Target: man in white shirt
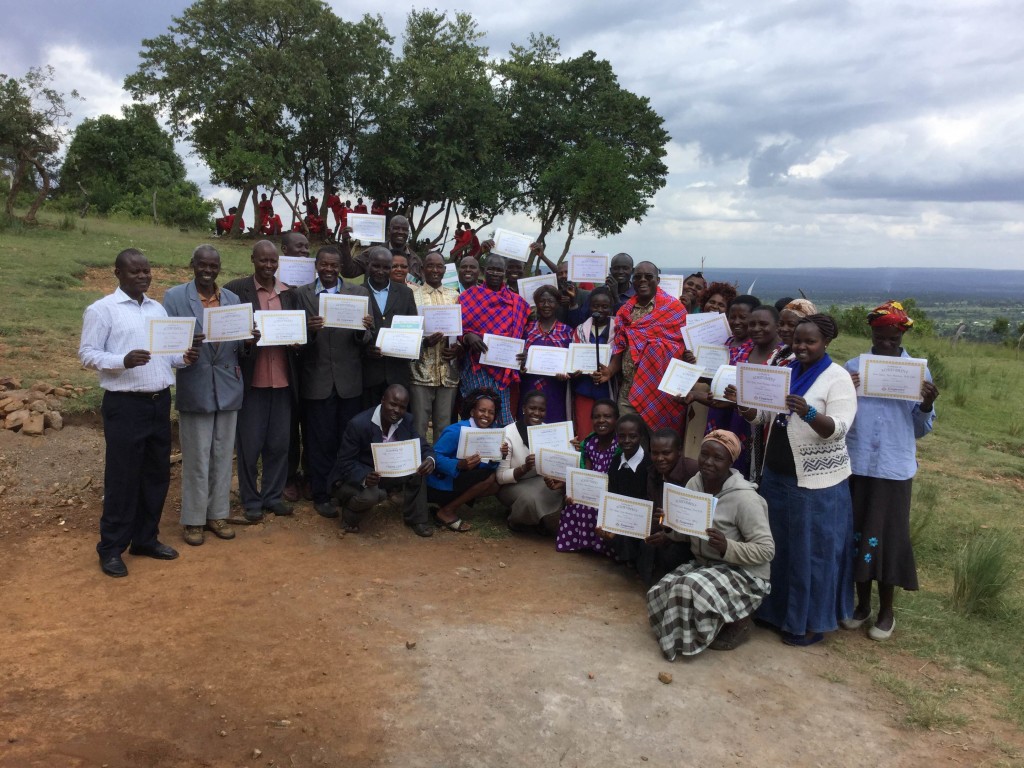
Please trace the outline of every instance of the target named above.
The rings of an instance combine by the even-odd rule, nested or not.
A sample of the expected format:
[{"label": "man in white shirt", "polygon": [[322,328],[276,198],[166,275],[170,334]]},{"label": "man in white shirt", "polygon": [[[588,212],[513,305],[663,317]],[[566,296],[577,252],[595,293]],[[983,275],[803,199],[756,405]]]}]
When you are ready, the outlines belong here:
[{"label": "man in white shirt", "polygon": [[126,548],[130,554],[165,560],[177,559],[178,552],[157,540],[160,519],[170,480],[170,386],[175,382],[172,368],[190,365],[199,357],[194,346],[181,357],[153,356],[147,350],[149,319],[168,317],[162,305],[145,295],[152,281],[149,261],[137,249],[127,249],[116,256],[114,273],[119,282],[119,289],[89,306],[84,314],[79,356],[84,367],[97,370],[104,393],[102,411],[106,447],[103,508],[97,549],[102,571],[113,578],[129,574],[121,556]]}]

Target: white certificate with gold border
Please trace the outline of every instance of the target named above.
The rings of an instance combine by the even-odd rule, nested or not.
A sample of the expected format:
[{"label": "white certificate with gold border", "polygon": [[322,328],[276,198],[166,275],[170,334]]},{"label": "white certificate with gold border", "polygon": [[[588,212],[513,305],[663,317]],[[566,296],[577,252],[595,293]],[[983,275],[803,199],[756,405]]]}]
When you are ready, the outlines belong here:
[{"label": "white certificate with gold border", "polygon": [[713,495],[693,490],[666,482],[664,486],[662,508],[664,513],[663,524],[676,532],[708,540],[707,529],[712,527],[718,499]]},{"label": "white certificate with gold border", "polygon": [[530,258],[530,246],[534,241],[530,236],[505,229],[497,228],[493,237],[494,244],[492,250],[495,254],[525,262]]},{"label": "white certificate with gold border", "polygon": [[371,448],[374,464],[374,471],[382,477],[405,477],[416,473],[421,463],[420,441],[416,439],[383,443],[371,443]]},{"label": "white certificate with gold border", "polygon": [[217,307],[204,307],[203,318],[204,343],[214,343],[252,339],[253,319],[252,303],[246,302],[240,304]]},{"label": "white certificate with gold border", "polygon": [[196,331],[195,326],[195,319],[191,317],[148,318],[147,336],[148,338],[147,349],[153,356],[175,356],[182,355],[191,348]]},{"label": "white certificate with gold border", "polygon": [[704,370],[701,366],[695,365],[674,358],[670,361],[658,386],[659,390],[675,396],[685,396],[704,374]]},{"label": "white certificate with gold border", "polygon": [[631,497],[607,492],[603,497],[599,510],[598,519],[598,525],[603,531],[632,538],[645,539],[650,536],[651,520],[653,512],[653,502],[649,500],[638,499]]},{"label": "white certificate with gold border", "polygon": [[297,344],[305,344],[307,340],[307,320],[305,310],[256,310],[254,314],[255,323],[260,332],[261,336],[256,346],[279,346]]},{"label": "white certificate with gold border", "polygon": [[358,330],[366,330],[362,320],[369,312],[368,297],[363,295],[341,294],[343,293],[333,294],[324,292],[319,295],[319,314],[324,320],[324,327]]},{"label": "white certificate with gold border", "polygon": [[536,471],[541,476],[565,482],[567,478],[567,472],[571,469],[579,467],[580,459],[580,454],[573,450],[569,450],[550,448],[541,448],[536,454]]},{"label": "white certificate with gold border", "polygon": [[737,404],[744,407],[771,412],[784,413],[789,410],[785,400],[790,391],[791,369],[787,367],[779,367],[745,363],[741,363],[736,366]]},{"label": "white certificate with gold border", "polygon": [[584,469],[577,467],[568,470],[566,476],[566,497],[571,498],[574,503],[578,503],[595,509],[599,508],[603,497],[607,493],[608,483],[608,474]]},{"label": "white certificate with gold border", "polygon": [[528,448],[535,455],[541,448],[552,448],[562,450],[572,450],[571,445],[573,434],[573,424],[569,421],[547,424],[531,425],[527,426]]},{"label": "white certificate with gold border", "polygon": [[390,327],[392,328],[381,328],[377,334],[376,345],[384,356],[413,360],[418,360],[420,355],[420,349],[423,336],[422,331],[414,329],[401,329]]},{"label": "white certificate with gold border", "polygon": [[919,402],[923,401],[922,390],[926,377],[927,359],[922,359],[863,354],[860,357],[860,384],[859,393],[863,396]]}]

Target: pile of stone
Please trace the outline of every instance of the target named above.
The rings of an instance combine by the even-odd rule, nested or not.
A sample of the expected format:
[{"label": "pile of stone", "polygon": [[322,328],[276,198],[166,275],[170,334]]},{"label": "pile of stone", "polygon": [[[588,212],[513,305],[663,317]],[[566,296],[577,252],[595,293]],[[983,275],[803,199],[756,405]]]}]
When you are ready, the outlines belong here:
[{"label": "pile of stone", "polygon": [[60,386],[54,386],[45,382],[37,382],[28,388],[22,388],[22,380],[12,377],[2,377],[0,381],[0,416],[4,430],[19,431],[22,435],[39,436],[50,430],[60,430],[63,426],[63,419],[61,409],[66,399],[79,397],[85,390],[81,387],[75,387],[69,382],[65,382]]}]

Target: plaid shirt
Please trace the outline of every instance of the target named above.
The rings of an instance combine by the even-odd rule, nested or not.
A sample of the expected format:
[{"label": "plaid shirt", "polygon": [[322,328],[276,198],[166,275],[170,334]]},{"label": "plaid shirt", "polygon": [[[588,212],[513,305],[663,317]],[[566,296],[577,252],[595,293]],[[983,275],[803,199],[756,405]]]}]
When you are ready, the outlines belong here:
[{"label": "plaid shirt", "polygon": [[[443,341],[431,347],[422,346],[420,358],[411,364],[412,383],[419,386],[440,387],[454,387],[458,385],[459,378],[457,360],[448,361],[442,360],[442,353],[447,347],[447,342]],[[434,288],[428,285],[412,287],[417,308],[426,305],[434,306],[459,304],[459,295],[457,291],[443,287]]]},{"label": "plaid shirt", "polygon": [[670,395],[657,389],[671,358],[680,358],[684,350],[680,328],[685,324],[686,308],[659,288],[655,297],[653,311],[634,318],[637,301],[635,295],[620,308],[616,315],[616,330],[612,348],[612,354],[623,353],[623,364],[632,363],[636,369],[628,395],[630,403],[642,417],[651,431],[666,427],[680,431],[685,407],[675,402]]},{"label": "plaid shirt", "polygon": [[[493,291],[484,285],[477,285],[466,290],[458,296],[463,315],[463,332],[481,335],[488,333],[515,338],[523,338],[530,309],[528,303],[521,297],[504,287],[498,291]],[[468,368],[474,372],[485,370],[501,388],[506,388],[520,379],[516,370],[479,365],[479,353],[469,352],[466,359]]]}]

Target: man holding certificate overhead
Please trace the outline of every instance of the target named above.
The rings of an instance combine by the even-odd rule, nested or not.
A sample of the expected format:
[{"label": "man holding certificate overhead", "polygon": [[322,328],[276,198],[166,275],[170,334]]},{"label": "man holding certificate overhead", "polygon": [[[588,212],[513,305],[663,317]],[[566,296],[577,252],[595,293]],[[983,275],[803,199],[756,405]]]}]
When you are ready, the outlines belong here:
[{"label": "man holding certificate overhead", "polygon": [[341,507],[341,520],[343,531],[358,533],[363,517],[377,504],[388,498],[390,492],[401,494],[404,521],[417,536],[428,537],[434,535],[428,519],[425,479],[436,467],[432,448],[416,433],[412,415],[408,412],[409,392],[401,385],[392,385],[385,392],[380,404],[357,415],[346,426],[334,467],[330,476],[331,487]]},{"label": "man holding certificate overhead", "polygon": [[198,351],[188,345],[177,354],[151,354],[151,321],[168,317],[162,305],[145,295],[152,281],[148,259],[137,249],[126,249],[116,256],[114,273],[120,283],[117,290],[89,306],[84,313],[79,358],[84,367],[98,371],[100,385],[104,390],[102,413],[106,446],[103,509],[100,521],[100,540],[97,546],[101,570],[112,578],[129,575],[121,556],[126,548],[131,554],[165,560],[176,559],[178,552],[157,540],[159,524],[170,480],[170,387],[174,382],[173,369],[193,364],[198,358]]},{"label": "man holding certificate overhead", "polygon": [[463,313],[463,344],[467,350],[460,383],[460,390],[464,397],[475,389],[494,389],[501,400],[496,421],[497,426],[506,426],[514,421],[511,397],[511,387],[519,382],[519,374],[516,368],[480,364],[480,355],[488,350],[482,336],[488,334],[519,339],[523,337],[529,313],[529,305],[522,297],[507,288],[504,284],[506,269],[505,258],[492,253],[487,259],[484,271],[484,284],[471,287],[462,293],[459,300]]},{"label": "man holding certificate overhead", "polygon": [[[344,284],[340,277],[341,256],[337,247],[328,245],[318,249],[315,262],[317,277],[314,282],[293,289],[295,305],[306,312],[308,340],[300,355],[300,394],[304,407],[303,431],[314,507],[321,516],[333,518],[338,514],[332,499],[328,480],[346,424],[361,410],[363,385],[362,368],[362,351],[372,338],[373,318],[369,311],[369,295],[364,285]],[[328,319],[330,302],[342,300],[331,297],[352,297],[359,323],[338,323],[335,317]]]},{"label": "man holding certificate overhead", "polygon": [[[193,547],[204,543],[204,528],[220,539],[234,539],[235,532],[226,522],[230,508],[230,494],[237,416],[242,405],[244,390],[240,361],[253,353],[256,340],[253,336],[251,309],[232,292],[216,284],[222,263],[218,251],[209,245],[199,245],[191,258],[194,281],[169,288],[162,303],[170,316],[195,318],[198,333],[204,333],[204,314],[211,324],[205,331],[210,337],[200,346],[198,362],[177,374],[175,398],[179,417],[179,437],[182,455],[181,520],[184,541]],[[222,341],[216,323],[217,318],[227,318],[227,313],[204,310],[235,307],[235,332]]]},{"label": "man holding certificate overhead", "polygon": [[695,655],[710,646],[714,650],[733,650],[750,637],[751,615],[770,590],[770,567],[775,547],[767,516],[767,506],[754,485],[731,467],[741,451],[740,441],[733,433],[718,429],[705,436],[698,459],[699,472],[682,488],[666,483],[665,497],[654,500],[662,509],[668,538],[689,542],[695,559],[665,576],[647,592],[648,616],[666,660],[673,661],[677,654]]}]

